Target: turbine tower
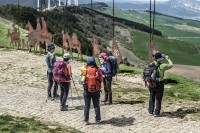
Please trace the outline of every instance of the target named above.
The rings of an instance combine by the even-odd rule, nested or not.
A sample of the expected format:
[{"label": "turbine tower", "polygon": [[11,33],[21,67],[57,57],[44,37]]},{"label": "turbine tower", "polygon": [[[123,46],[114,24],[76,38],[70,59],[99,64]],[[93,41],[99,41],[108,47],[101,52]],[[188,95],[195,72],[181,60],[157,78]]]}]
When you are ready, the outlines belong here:
[{"label": "turbine tower", "polygon": [[40,0],[37,0],[37,10],[39,10],[40,4]]},{"label": "turbine tower", "polygon": [[48,10],[50,10],[50,0],[48,0]]},{"label": "turbine tower", "polygon": [[61,1],[59,0],[59,6],[61,6]]}]

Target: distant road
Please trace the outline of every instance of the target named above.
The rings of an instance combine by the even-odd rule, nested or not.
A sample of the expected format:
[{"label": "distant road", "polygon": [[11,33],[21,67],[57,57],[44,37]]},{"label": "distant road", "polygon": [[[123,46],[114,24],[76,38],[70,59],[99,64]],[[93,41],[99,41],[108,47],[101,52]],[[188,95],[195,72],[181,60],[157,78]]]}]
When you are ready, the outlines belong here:
[{"label": "distant road", "polygon": [[196,66],[184,65],[179,65],[175,64],[173,68],[169,70],[169,72],[175,74],[183,76],[187,78],[192,78],[193,80],[200,81],[200,66]]},{"label": "distant road", "polygon": [[200,37],[166,37],[170,39],[171,39],[184,38],[200,38]]}]

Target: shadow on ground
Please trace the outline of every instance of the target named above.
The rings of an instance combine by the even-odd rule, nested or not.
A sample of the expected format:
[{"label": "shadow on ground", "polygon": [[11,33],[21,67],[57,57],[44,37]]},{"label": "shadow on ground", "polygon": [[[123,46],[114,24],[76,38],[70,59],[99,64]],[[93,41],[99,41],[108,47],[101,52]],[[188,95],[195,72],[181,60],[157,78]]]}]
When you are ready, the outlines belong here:
[{"label": "shadow on ground", "polygon": [[102,125],[105,124],[110,124],[114,126],[122,127],[126,126],[130,126],[134,124],[134,122],[136,119],[132,117],[128,117],[128,118],[122,115],[122,117],[121,118],[117,118],[115,117],[108,120],[105,120],[101,121],[100,125],[101,123]]},{"label": "shadow on ground", "polygon": [[81,96],[72,97],[74,96],[70,97],[68,97],[68,100],[82,100],[84,98]]},{"label": "shadow on ground", "polygon": [[114,104],[128,104],[132,105],[137,104],[146,103],[144,101],[136,100],[130,100],[128,101],[114,101]]},{"label": "shadow on ground", "polygon": [[177,80],[169,79],[165,79],[165,84],[178,84],[178,81]]},{"label": "shadow on ground", "polygon": [[191,114],[200,113],[200,108],[180,108],[176,111],[172,112],[163,112],[161,117],[177,118],[179,118],[183,119],[186,115]]}]

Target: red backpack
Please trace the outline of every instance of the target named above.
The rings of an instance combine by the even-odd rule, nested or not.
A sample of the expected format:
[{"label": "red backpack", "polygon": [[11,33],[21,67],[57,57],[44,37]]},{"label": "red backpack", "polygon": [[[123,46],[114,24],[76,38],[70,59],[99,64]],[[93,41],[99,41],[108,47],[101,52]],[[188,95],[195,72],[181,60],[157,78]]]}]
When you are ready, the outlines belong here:
[{"label": "red backpack", "polygon": [[86,80],[88,91],[89,92],[96,92],[100,90],[101,88],[101,84],[98,71],[99,68],[86,67],[88,68],[86,68],[87,70]]},{"label": "red backpack", "polygon": [[70,77],[69,76],[65,76],[64,70],[66,69],[66,65],[69,64],[63,61],[56,61],[54,64],[53,73],[53,77],[54,81],[60,83],[61,82],[65,82],[70,80]]}]

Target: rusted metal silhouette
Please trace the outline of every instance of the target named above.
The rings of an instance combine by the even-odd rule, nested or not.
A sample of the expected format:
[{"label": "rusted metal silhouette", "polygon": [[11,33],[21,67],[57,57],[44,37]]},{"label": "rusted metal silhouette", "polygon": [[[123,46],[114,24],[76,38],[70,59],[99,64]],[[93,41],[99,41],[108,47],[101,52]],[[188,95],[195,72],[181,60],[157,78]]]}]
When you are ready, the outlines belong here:
[{"label": "rusted metal silhouette", "polygon": [[148,47],[148,52],[149,50],[148,57],[148,64],[152,63],[154,61],[154,57],[152,56],[154,56],[157,51],[158,53],[158,49],[155,47],[155,43],[154,40],[150,40]]},{"label": "rusted metal silhouette", "polygon": [[66,50],[66,52],[69,52],[69,48],[70,48],[68,43],[67,42],[67,35],[65,35],[69,33],[64,33],[64,31],[63,29],[61,33],[62,33],[63,46],[62,44],[62,55],[64,55],[64,51]]},{"label": "rusted metal silhouette", "polygon": [[21,44],[19,43],[21,43],[20,38],[20,33],[19,28],[15,27],[15,24],[13,24],[12,27],[13,27],[13,31],[11,33],[9,28],[8,30],[7,37],[10,37],[11,41],[10,43],[10,47],[13,47],[13,50],[14,48],[17,44],[18,49],[21,48]]},{"label": "rusted metal silhouette", "polygon": [[117,59],[118,64],[120,64],[122,61],[122,57],[119,50],[117,43],[115,38],[113,38],[112,47],[112,51],[113,57],[114,55]]},{"label": "rusted metal silhouette", "polygon": [[23,40],[22,38],[22,49],[29,49],[29,42],[27,41],[26,43],[24,38]]},{"label": "rusted metal silhouette", "polygon": [[[40,48],[40,54],[43,50],[44,48],[46,52],[46,43],[50,43],[51,42],[53,37],[52,38],[52,34],[48,32],[46,23],[43,16],[42,18],[41,16],[42,24],[42,29],[38,18],[36,21],[37,21],[37,25],[36,30],[34,30],[30,22],[28,21],[27,25],[26,23],[26,28],[30,29],[29,30],[28,39],[30,43],[31,46],[34,47],[34,52],[38,51],[37,50],[38,45]],[[31,52],[31,48],[30,46],[30,50]]]},{"label": "rusted metal silhouette", "polygon": [[94,33],[93,35],[93,39],[92,43],[93,49],[93,57],[98,57],[98,56],[100,53],[100,49],[99,44],[97,38],[97,37]]},{"label": "rusted metal silhouette", "polygon": [[80,41],[79,41],[76,33],[73,33],[72,35],[72,39],[70,36],[68,32],[66,32],[66,36],[70,47],[70,50],[72,57],[73,60],[73,50],[76,49],[78,54],[78,60],[79,58],[79,54],[81,57],[82,60],[81,44]]}]

